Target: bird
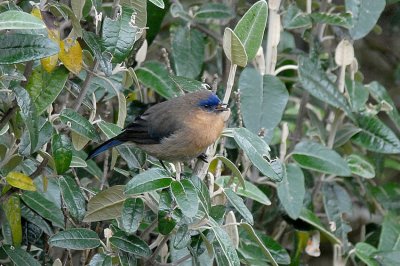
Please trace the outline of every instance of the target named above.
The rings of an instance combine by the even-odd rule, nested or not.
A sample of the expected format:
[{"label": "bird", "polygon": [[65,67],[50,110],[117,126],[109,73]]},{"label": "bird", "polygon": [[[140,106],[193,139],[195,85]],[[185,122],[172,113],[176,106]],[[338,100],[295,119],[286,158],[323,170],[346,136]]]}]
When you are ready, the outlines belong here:
[{"label": "bird", "polygon": [[162,166],[164,160],[174,163],[187,161],[196,158],[206,161],[207,157],[204,152],[206,148],[215,142],[223,131],[224,123],[227,119],[230,113],[226,103],[224,105],[215,93],[205,89],[185,94],[154,105],[149,108],[141,115],[135,118],[133,122],[123,129],[120,134],[108,140],[93,150],[88,155],[87,160],[92,158],[109,149],[127,142],[134,144],[148,154],[160,160]]}]

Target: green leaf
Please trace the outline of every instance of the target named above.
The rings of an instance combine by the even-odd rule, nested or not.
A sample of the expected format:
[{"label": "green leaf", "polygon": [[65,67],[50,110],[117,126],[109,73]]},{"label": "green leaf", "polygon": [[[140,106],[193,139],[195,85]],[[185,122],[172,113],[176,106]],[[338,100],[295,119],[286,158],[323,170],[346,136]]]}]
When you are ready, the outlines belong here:
[{"label": "green leaf", "polygon": [[205,46],[204,37],[202,33],[195,29],[190,28],[186,26],[182,26],[177,28],[173,35],[172,40],[172,53],[174,66],[176,75],[185,77],[190,78],[195,78],[199,76],[201,72],[204,59],[204,50]]},{"label": "green leaf", "polygon": [[305,208],[303,208],[299,217],[301,220],[313,226],[317,229],[323,234],[333,243],[341,244],[341,241],[333,234],[327,229],[324,226],[321,222],[319,218],[311,211]]},{"label": "green leaf", "polygon": [[255,232],[252,226],[246,223],[241,223],[240,225],[247,233],[252,239],[260,247],[262,252],[272,265],[277,266],[278,266],[278,264],[274,257],[272,255],[268,248],[266,247],[264,243]]},{"label": "green leaf", "polygon": [[219,20],[228,19],[234,17],[234,13],[232,9],[226,5],[221,3],[204,3],[200,8],[199,10],[195,12],[194,17],[194,18],[198,20],[215,19]]},{"label": "green leaf", "polygon": [[350,97],[350,101],[352,106],[352,110],[356,112],[360,111],[365,109],[365,106],[368,99],[369,95],[367,88],[360,82],[356,81],[357,80],[346,79],[346,86],[348,93]]},{"label": "green leaf", "polygon": [[27,13],[15,10],[9,10],[2,13],[0,13],[0,30],[31,29],[45,29],[46,27],[44,23],[39,19],[32,15]]},{"label": "green leaf", "polygon": [[176,225],[182,218],[182,214],[179,208],[173,208],[174,205],[172,197],[170,190],[163,190],[160,194],[159,206],[158,217],[158,230],[161,234],[166,235],[167,235],[174,229]]},{"label": "green leaf", "polygon": [[[163,20],[165,17],[169,12],[168,8],[167,8],[160,10],[159,8],[152,4],[148,4],[147,9],[147,22],[146,26],[149,27],[146,34],[146,38],[148,42],[149,46],[152,43],[160,31]],[[168,0],[167,2],[167,6],[171,5],[170,4]],[[172,7],[174,3],[170,6]]]},{"label": "green leaf", "polygon": [[14,194],[6,200],[1,206],[9,225],[11,232],[12,238],[12,242],[13,246],[19,247],[21,245],[22,241],[22,230],[21,217],[20,198]]},{"label": "green leaf", "polygon": [[228,188],[227,188],[223,190],[228,200],[242,216],[248,223],[253,224],[254,222],[252,214],[250,212],[246,206],[243,202],[242,198],[239,197],[232,189]]},{"label": "green leaf", "polygon": [[170,75],[171,80],[175,83],[176,87],[182,91],[193,92],[203,89],[204,89],[204,85],[202,82],[192,79],[189,78],[172,75]]},{"label": "green leaf", "polygon": [[[38,136],[39,134],[36,108],[31,99],[28,92],[20,86],[14,86],[13,90],[16,96],[17,103],[20,108],[20,113],[23,120],[29,133],[29,135],[31,146],[31,154],[36,147],[38,142]],[[1,40],[0,43],[1,46]]]},{"label": "green leaf", "polygon": [[68,5],[60,3],[55,2],[57,3],[51,2],[53,3],[49,3],[50,9],[55,9],[56,13],[60,13],[64,18],[65,19],[69,18],[71,22],[74,32],[76,35],[76,37],[82,37],[82,28],[79,21],[72,10]]},{"label": "green leaf", "polygon": [[346,159],[347,163],[353,174],[369,179],[375,177],[375,170],[373,166],[368,161],[364,159],[360,156],[355,154],[350,154]]},{"label": "green leaf", "polygon": [[359,116],[357,120],[358,124],[361,129],[361,131],[353,136],[352,139],[353,142],[369,150],[374,151],[380,153],[389,154],[393,154],[400,153],[400,141],[393,131],[377,118],[368,116]]},{"label": "green leaf", "polygon": [[287,9],[283,16],[282,24],[285,29],[289,29],[308,28],[312,26],[312,24],[311,17],[300,9],[295,4],[291,4]]},{"label": "green leaf", "polygon": [[162,9],[164,9],[165,5],[163,1],[164,0],[148,0],[158,7]]},{"label": "green leaf", "polygon": [[172,179],[166,171],[158,168],[153,168],[148,170],[133,177],[126,185],[124,190],[124,194],[139,194],[156,190],[167,187],[172,183]]},{"label": "green leaf", "polygon": [[115,63],[121,63],[130,53],[133,47],[139,28],[131,23],[132,15],[134,11],[131,7],[123,6],[122,5],[121,14],[115,21],[107,17],[106,17],[103,24],[102,33],[102,41],[106,51],[110,53],[113,57],[112,61]]},{"label": "green leaf", "polygon": [[289,216],[295,221],[299,216],[302,208],[305,195],[305,185],[304,176],[302,171],[298,165],[294,164],[290,164],[286,166],[286,171],[284,174],[283,180],[278,184],[277,189],[278,197],[284,208]]},{"label": "green leaf", "polygon": [[65,172],[69,169],[71,163],[72,157],[72,146],[69,138],[65,135],[54,134],[52,140],[52,153],[56,169],[58,174],[61,174]]},{"label": "green leaf", "polygon": [[[129,169],[141,168],[141,164],[139,161],[137,153],[138,148],[132,147],[130,147],[126,145],[121,145],[117,147],[116,147],[122,158],[127,162]],[[109,139],[121,133],[122,129],[117,125],[103,121],[101,121],[101,122],[97,124],[101,130]]]},{"label": "green leaf", "polygon": [[271,205],[271,202],[267,196],[256,186],[250,182],[249,181],[245,181],[245,188],[241,187],[238,187],[236,192],[239,196],[243,196],[243,197],[252,199],[262,204],[267,205]]},{"label": "green leaf", "polygon": [[346,162],[339,154],[332,150],[320,144],[306,140],[297,144],[294,149],[292,156],[295,161],[302,167],[308,169],[330,174],[341,176],[348,176],[352,174]]},{"label": "green leaf", "polygon": [[26,251],[25,250],[21,248],[8,245],[3,245],[2,248],[8,257],[14,264],[14,265],[23,266],[40,266],[41,264],[32,256]]},{"label": "green leaf", "polygon": [[240,65],[238,66],[244,67],[247,65],[248,59],[245,49],[245,48],[238,37],[236,36],[235,32],[230,29],[231,28],[226,28],[224,32],[223,41],[223,49],[227,57],[231,62],[231,64]]},{"label": "green leaf", "polygon": [[85,5],[85,1],[75,0],[71,0],[70,5],[71,3],[71,8],[77,18],[77,19],[79,22],[82,18],[82,12]]},{"label": "green leaf", "polygon": [[195,188],[196,188],[197,193],[200,204],[203,208],[203,211],[207,214],[209,214],[211,210],[211,201],[210,194],[206,185],[200,178],[196,176],[192,176],[190,179],[190,180]]},{"label": "green leaf", "polygon": [[36,60],[56,54],[59,52],[59,45],[52,41],[47,37],[40,35],[24,34],[12,33],[4,34],[4,33],[0,35],[0,64],[11,64],[24,62],[32,60]]},{"label": "green leaf", "polygon": [[61,110],[60,117],[61,121],[69,126],[70,126],[71,130],[77,133],[78,134],[95,141],[99,141],[99,137],[96,131],[94,126],[85,118],[81,115],[73,110],[68,108]]},{"label": "green leaf", "polygon": [[362,38],[370,32],[377,22],[385,6],[385,0],[365,0],[361,1],[355,0],[345,0],[346,11],[352,13],[352,26],[349,31],[350,34],[355,41]]},{"label": "green leaf", "polygon": [[172,194],[178,206],[186,217],[190,218],[195,216],[198,210],[199,201],[196,190],[193,184],[187,179],[179,181],[172,181],[170,185]]},{"label": "green leaf", "polygon": [[301,56],[299,60],[299,79],[301,83],[303,88],[315,97],[337,108],[339,108],[346,112],[351,119],[353,117],[351,109],[344,95],[340,93],[333,81],[329,79],[325,71],[321,69],[317,62],[312,61],[311,59],[303,56]]},{"label": "green leaf", "polygon": [[121,216],[122,208],[123,204],[126,199],[126,197],[123,192],[124,186],[120,185],[117,185],[100,192],[90,199],[87,206],[87,210],[86,215],[83,222],[91,222],[108,220],[117,218]]},{"label": "green leaf", "polygon": [[112,258],[109,256],[102,253],[99,253],[95,254],[88,265],[89,266],[112,266]]},{"label": "green leaf", "polygon": [[341,26],[346,28],[350,28],[352,24],[352,17],[350,13],[346,13],[342,14],[338,13],[328,13],[314,12],[310,14],[310,15],[314,23],[327,24],[335,26]]},{"label": "green leaf", "polygon": [[268,6],[266,1],[262,0],[252,5],[252,6],[244,15],[237,24],[234,30],[235,33],[245,48],[247,56],[249,61],[254,58],[262,42],[263,37],[266,25],[268,14]]},{"label": "green leaf", "polygon": [[378,248],[378,250],[383,251],[400,250],[400,230],[399,217],[398,217],[393,214],[389,212],[385,216],[382,225],[382,230],[380,236]]},{"label": "green leaf", "polygon": [[335,137],[334,146],[335,148],[343,145],[348,141],[356,134],[362,130],[352,124],[348,123],[347,123],[343,125],[342,125],[337,132]]},{"label": "green leaf", "polygon": [[268,145],[259,137],[245,128],[234,128],[233,131],[233,135],[237,143],[249,158],[252,163],[261,171],[261,173],[268,177],[273,181],[280,181],[281,179],[277,174],[272,168],[270,164],[265,158],[265,157],[269,158],[269,151],[270,149]]},{"label": "green leaf", "polygon": [[243,177],[240,171],[234,163],[224,156],[216,155],[211,161],[211,162],[215,160],[220,160],[225,166],[231,170],[232,174],[233,177],[237,178],[237,179],[240,183],[243,189],[247,188],[246,187],[246,182]]},{"label": "green leaf", "polygon": [[53,225],[64,229],[64,216],[60,208],[54,202],[47,199],[39,192],[33,192],[27,191],[21,195],[21,197],[25,204],[41,216],[46,219],[52,222]]},{"label": "green leaf", "polygon": [[[31,152],[33,153],[36,152],[41,148],[47,143],[48,143],[52,136],[53,132],[53,127],[50,122],[46,120],[39,117],[39,131],[38,142],[36,148]],[[20,155],[28,156],[31,154],[30,149],[31,151],[31,143],[29,137],[29,132],[24,132],[24,133],[21,140],[18,151]]]},{"label": "green leaf", "polygon": [[79,187],[76,183],[71,177],[66,176],[59,178],[59,184],[61,193],[68,212],[74,220],[78,222],[78,223],[82,222],[86,212],[86,204],[85,199]]},{"label": "green leaf", "polygon": [[[286,265],[290,264],[290,257],[287,251],[277,242],[272,238],[260,233],[253,230],[246,231],[245,226],[249,227],[249,225],[242,223],[239,230],[239,235],[240,241],[238,250],[243,257],[248,263],[250,265],[264,265],[275,260],[276,263]],[[255,235],[262,241],[261,243],[255,239]],[[271,260],[270,254],[273,258]]]},{"label": "green leaf", "polygon": [[378,261],[379,265],[392,266],[397,266],[399,261],[400,261],[400,252],[399,250],[395,250],[393,251],[379,251],[373,254],[373,258],[374,258]]},{"label": "green leaf", "polygon": [[335,227],[334,234],[341,240],[346,250],[348,247],[348,233],[352,231],[352,229],[344,218],[344,214],[351,215],[352,213],[352,208],[351,199],[347,191],[337,184],[333,183],[324,182],[322,188],[322,192],[325,211],[330,222],[334,222]]},{"label": "green leaf", "polygon": [[101,40],[95,33],[87,31],[83,31],[83,38],[86,44],[87,44],[91,51],[98,61],[101,68],[105,74],[106,76],[110,76],[112,73],[111,55],[107,52],[102,52],[102,47]]},{"label": "green leaf", "polygon": [[387,111],[387,113],[390,118],[399,130],[400,130],[400,115],[397,108],[396,104],[395,104],[390,96],[384,86],[375,81],[376,82],[372,82],[366,86],[373,98],[379,103],[385,102],[391,107],[389,111]]},{"label": "green leaf", "polygon": [[190,243],[191,237],[189,229],[187,224],[182,224],[178,229],[174,238],[173,239],[173,246],[174,248],[179,250],[184,248],[188,246]]},{"label": "green leaf", "polygon": [[43,232],[50,236],[53,235],[53,231],[49,224],[39,215],[35,212],[30,209],[23,204],[21,204],[21,216],[27,220],[34,224],[42,230],[43,230]]},{"label": "green leaf", "polygon": [[274,76],[268,75],[261,76],[258,71],[253,68],[247,67],[242,72],[239,79],[240,99],[241,109],[243,117],[243,121],[246,127],[255,134],[259,134],[262,129],[265,130],[266,140],[268,143],[272,138],[274,129],[280,122],[287,103],[289,98],[289,95],[284,83]]},{"label": "green leaf", "polygon": [[142,199],[138,198],[130,198],[126,199],[123,205],[122,214],[121,221],[122,219],[122,226],[123,230],[129,234],[134,234],[138,228],[143,218],[144,214],[144,204]]},{"label": "green leaf", "polygon": [[367,265],[370,266],[379,266],[378,262],[374,259],[374,254],[377,250],[376,248],[367,243],[361,242],[360,242],[355,245],[355,253],[358,258]]},{"label": "green leaf", "polygon": [[86,168],[88,166],[85,160],[81,159],[81,158],[76,156],[72,156],[72,158],[70,166],[72,168]]},{"label": "green leaf", "polygon": [[49,238],[48,243],[49,245],[62,248],[68,249],[79,250],[83,250],[95,248],[100,245],[100,241],[99,237],[96,232],[88,229],[82,228],[72,228],[58,233]]},{"label": "green leaf", "polygon": [[147,23],[147,0],[121,0],[120,3],[123,6],[130,6],[134,10],[136,11],[135,20],[135,25],[140,28],[142,28],[146,27]]},{"label": "green leaf", "polygon": [[147,87],[152,89],[164,98],[169,99],[177,96],[181,94],[175,87],[173,81],[169,78],[169,74],[167,70],[164,65],[158,62],[154,61],[148,61],[141,66],[136,69],[135,72],[139,81]]},{"label": "green leaf", "polygon": [[135,256],[135,255],[126,252],[120,251],[119,250],[118,255],[120,261],[120,265],[123,266],[137,266],[138,264],[137,260]]},{"label": "green leaf", "polygon": [[134,235],[128,236],[124,233],[124,232],[120,231],[116,233],[110,238],[110,243],[117,248],[123,251],[142,257],[146,257],[151,255],[151,251],[147,244],[141,239]]},{"label": "green leaf", "polygon": [[218,223],[216,223],[211,217],[209,222],[211,226],[211,228],[215,235],[216,240],[220,246],[220,250],[222,254],[226,259],[227,264],[225,265],[232,266],[239,266],[240,262],[237,253],[233,244],[226,231],[221,228]]}]

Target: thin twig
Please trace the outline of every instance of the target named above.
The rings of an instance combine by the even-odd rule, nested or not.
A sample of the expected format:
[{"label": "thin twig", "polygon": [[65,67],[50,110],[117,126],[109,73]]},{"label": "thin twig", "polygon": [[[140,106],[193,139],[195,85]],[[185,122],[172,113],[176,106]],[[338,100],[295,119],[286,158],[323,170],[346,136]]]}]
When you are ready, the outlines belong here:
[{"label": "thin twig", "polygon": [[7,111],[1,119],[0,122],[0,129],[2,129],[14,115],[17,111],[18,109],[18,105],[15,103],[13,103],[13,106],[9,109]]},{"label": "thin twig", "polygon": [[154,265],[154,262],[158,254],[169,239],[170,235],[165,235],[162,240],[154,252],[146,262],[146,265]]},{"label": "thin twig", "polygon": [[98,65],[98,61],[95,59],[94,63],[90,71],[87,71],[87,74],[85,79],[82,85],[81,90],[76,101],[75,105],[73,109],[76,111],[78,111],[85,97],[87,92],[89,89],[89,85],[93,76],[93,72],[95,72]]},{"label": "thin twig", "polygon": [[148,238],[146,237],[156,228],[158,224],[158,220],[156,218],[143,232],[140,236],[141,240],[142,239]]},{"label": "thin twig", "polygon": [[187,255],[179,259],[174,262],[170,263],[158,263],[157,260],[154,264],[158,266],[176,266],[182,263],[183,262],[184,262],[192,257],[192,255],[190,254]]},{"label": "thin twig", "polygon": [[105,156],[103,168],[103,176],[101,181],[100,190],[103,190],[104,187],[106,182],[107,182],[107,176],[109,167],[109,163],[108,163],[110,152],[107,150],[105,154]]},{"label": "thin twig", "polygon": [[218,43],[218,44],[222,46],[223,42],[220,36],[215,32],[199,24],[191,24],[191,27],[195,28],[199,30],[209,36],[216,40]]},{"label": "thin twig", "polygon": [[30,176],[32,178],[34,178],[40,175],[43,171],[46,166],[47,166],[49,159],[48,157],[44,157],[42,161],[37,168]]},{"label": "thin twig", "polygon": [[305,92],[301,100],[299,110],[296,121],[295,129],[293,134],[291,138],[292,140],[291,148],[288,150],[291,151],[296,143],[301,139],[302,135],[302,127],[304,120],[304,116],[306,112],[306,104],[308,103],[309,97],[309,93],[307,92]]}]

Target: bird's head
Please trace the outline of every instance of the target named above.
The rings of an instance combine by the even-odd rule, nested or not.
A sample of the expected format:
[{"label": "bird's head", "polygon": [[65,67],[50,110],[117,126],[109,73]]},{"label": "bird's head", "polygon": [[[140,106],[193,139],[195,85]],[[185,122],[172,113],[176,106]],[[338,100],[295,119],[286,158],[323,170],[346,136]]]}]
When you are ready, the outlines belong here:
[{"label": "bird's head", "polygon": [[217,113],[225,111],[228,111],[227,104],[223,104],[216,94],[215,94],[211,92],[207,91],[209,93],[204,93],[200,99],[199,99],[197,105],[205,111],[210,112],[215,112]]}]

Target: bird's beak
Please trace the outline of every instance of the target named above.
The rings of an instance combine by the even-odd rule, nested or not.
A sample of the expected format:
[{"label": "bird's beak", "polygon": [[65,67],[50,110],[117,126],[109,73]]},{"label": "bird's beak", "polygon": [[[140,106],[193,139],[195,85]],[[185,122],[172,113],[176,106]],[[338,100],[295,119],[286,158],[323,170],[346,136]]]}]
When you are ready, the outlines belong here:
[{"label": "bird's beak", "polygon": [[218,105],[215,109],[215,110],[220,111],[226,111],[230,108],[227,108],[227,104],[224,104],[222,103]]}]

